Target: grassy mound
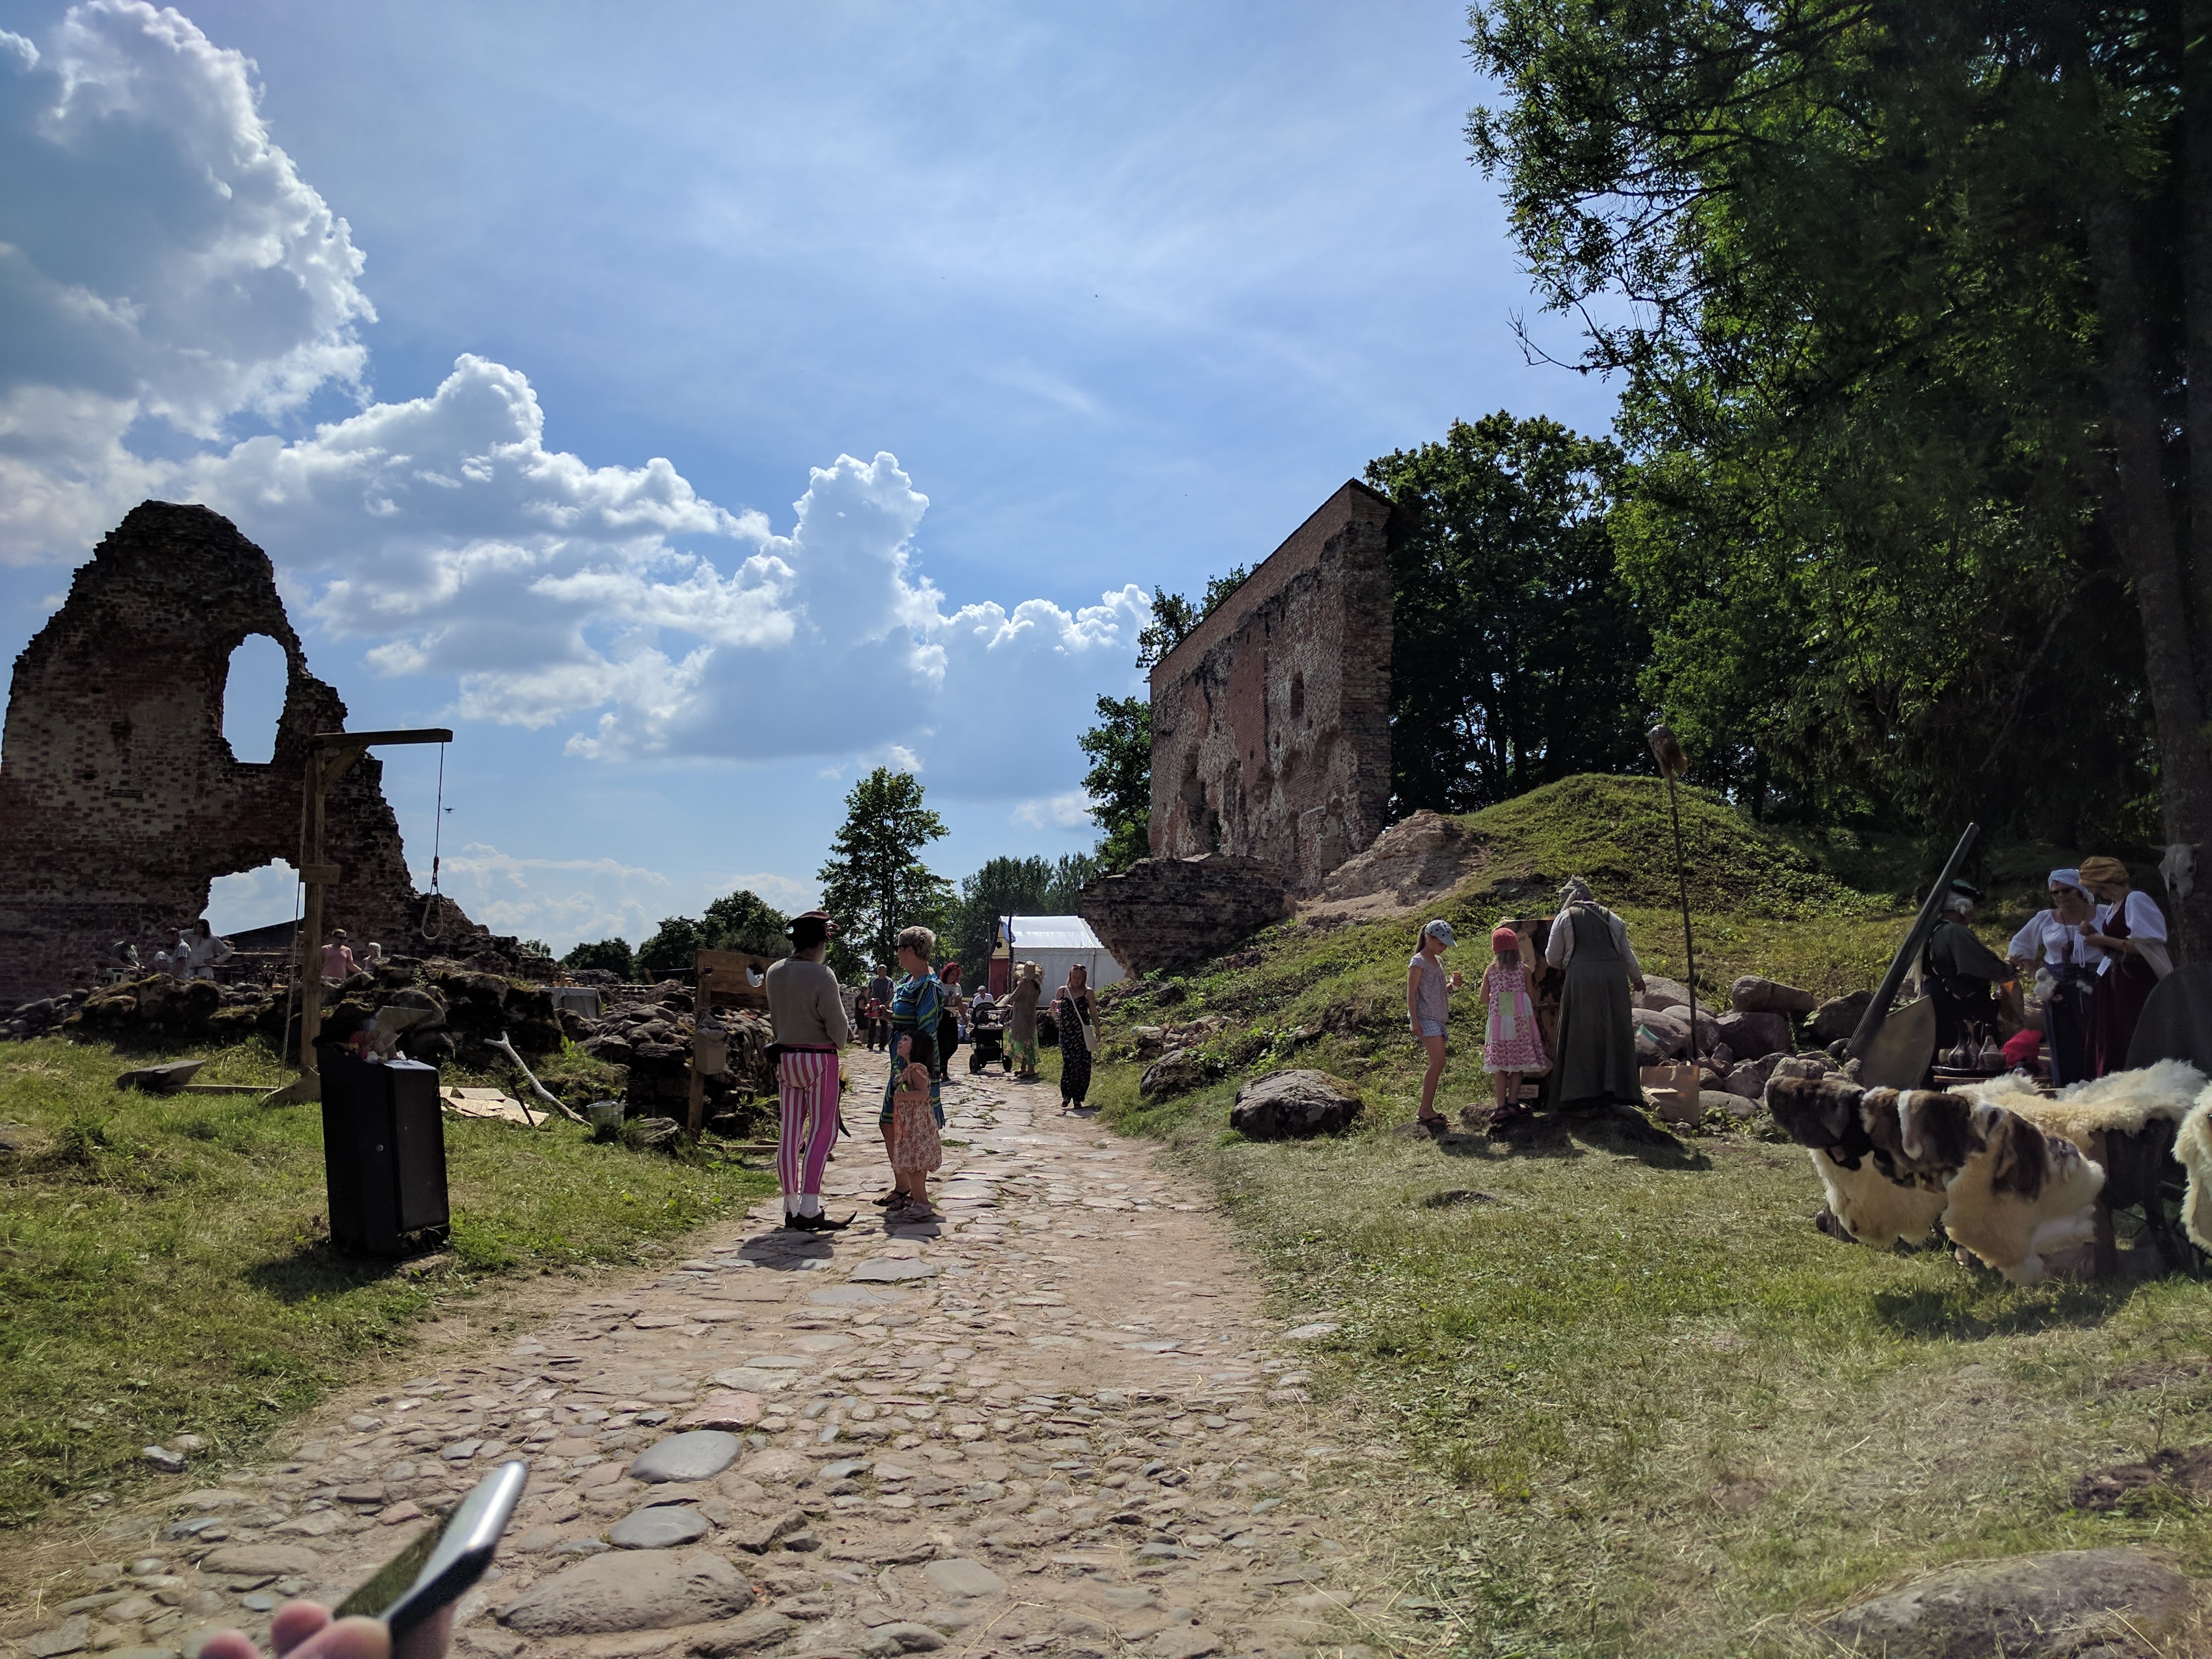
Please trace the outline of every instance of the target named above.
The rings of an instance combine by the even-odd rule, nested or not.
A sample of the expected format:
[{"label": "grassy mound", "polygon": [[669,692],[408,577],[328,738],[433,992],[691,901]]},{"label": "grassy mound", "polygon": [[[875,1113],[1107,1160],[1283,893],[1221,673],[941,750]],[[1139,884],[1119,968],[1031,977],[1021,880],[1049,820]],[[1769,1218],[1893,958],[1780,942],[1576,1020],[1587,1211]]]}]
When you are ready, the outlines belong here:
[{"label": "grassy mound", "polygon": [[[1679,908],[1675,846],[1666,787],[1660,779],[1582,775],[1559,781],[1461,819],[1490,852],[1485,879],[1493,884],[1542,876],[1551,883],[1581,875],[1610,908]],[[1693,910],[1725,911],[1769,918],[1869,914],[1873,902],[1837,881],[1805,852],[1752,823],[1736,809],[1700,790],[1677,789],[1689,897]]]},{"label": "grassy mound", "polygon": [[[761,1174],[592,1143],[584,1129],[564,1123],[535,1133],[495,1122],[448,1120],[446,1133],[453,1224],[451,1251],[424,1268],[338,1257],[328,1248],[319,1107],[262,1107],[255,1096],[144,1097],[112,1087],[126,1060],[102,1042],[0,1042],[0,1124],[9,1125],[0,1164],[0,1525],[31,1519],[54,1499],[142,1479],[139,1449],[188,1431],[210,1443],[200,1468],[242,1455],[283,1419],[409,1340],[409,1328],[451,1309],[493,1277],[635,1264],[665,1239],[748,1205],[774,1183]],[[248,1045],[214,1052],[198,1080],[274,1083],[283,1075],[265,1048]]]}]

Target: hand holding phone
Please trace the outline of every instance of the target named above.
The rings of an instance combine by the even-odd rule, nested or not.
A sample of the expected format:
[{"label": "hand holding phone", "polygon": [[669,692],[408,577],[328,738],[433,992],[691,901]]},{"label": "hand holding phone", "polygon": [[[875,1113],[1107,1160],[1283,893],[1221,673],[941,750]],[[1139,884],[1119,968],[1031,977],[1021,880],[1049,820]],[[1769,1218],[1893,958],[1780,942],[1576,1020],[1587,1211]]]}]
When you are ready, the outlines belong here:
[{"label": "hand holding phone", "polygon": [[388,1629],[395,1647],[404,1636],[459,1601],[490,1565],[497,1542],[513,1514],[527,1479],[527,1464],[519,1459],[501,1465],[471,1490],[441,1525],[428,1528],[394,1559],[344,1601],[336,1610],[338,1618],[357,1615],[380,1620]]}]

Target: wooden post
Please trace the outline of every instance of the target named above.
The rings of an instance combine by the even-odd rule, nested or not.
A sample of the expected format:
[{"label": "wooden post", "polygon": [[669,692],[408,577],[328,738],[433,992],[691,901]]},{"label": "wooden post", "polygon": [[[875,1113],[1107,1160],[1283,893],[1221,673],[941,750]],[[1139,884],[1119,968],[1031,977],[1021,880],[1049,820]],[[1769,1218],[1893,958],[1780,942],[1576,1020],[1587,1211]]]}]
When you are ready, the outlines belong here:
[{"label": "wooden post", "polygon": [[319,1030],[321,989],[320,962],[325,890],[340,878],[340,868],[323,862],[326,793],[373,744],[450,743],[453,735],[448,728],[356,732],[318,733],[307,739],[303,789],[304,803],[301,861],[297,872],[305,890],[300,936],[298,939],[301,1000],[300,1079],[269,1097],[270,1104],[319,1100],[319,1079],[314,1046]]}]

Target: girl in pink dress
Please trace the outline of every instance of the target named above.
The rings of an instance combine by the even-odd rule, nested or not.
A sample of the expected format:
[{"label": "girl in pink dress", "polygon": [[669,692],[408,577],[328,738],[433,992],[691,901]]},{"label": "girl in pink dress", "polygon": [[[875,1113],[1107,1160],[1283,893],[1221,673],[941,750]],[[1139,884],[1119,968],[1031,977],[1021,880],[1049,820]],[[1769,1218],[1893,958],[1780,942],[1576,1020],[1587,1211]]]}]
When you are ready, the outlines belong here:
[{"label": "girl in pink dress", "polygon": [[1480,988],[1486,1005],[1487,1023],[1484,1054],[1485,1068],[1495,1076],[1497,1094],[1497,1115],[1501,1117],[1520,1112],[1520,1086],[1525,1073],[1544,1071],[1547,1064],[1516,932],[1503,925],[1494,930],[1492,941],[1495,961],[1485,971]]}]

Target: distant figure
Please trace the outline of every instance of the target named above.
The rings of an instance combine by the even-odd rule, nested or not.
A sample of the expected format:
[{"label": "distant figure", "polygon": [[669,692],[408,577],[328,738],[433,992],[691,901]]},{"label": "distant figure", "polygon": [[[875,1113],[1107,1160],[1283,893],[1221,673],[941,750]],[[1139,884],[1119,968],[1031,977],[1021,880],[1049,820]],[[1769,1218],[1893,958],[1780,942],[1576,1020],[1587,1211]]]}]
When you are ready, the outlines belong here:
[{"label": "distant figure", "polygon": [[867,1046],[872,1050],[887,1048],[890,1041],[889,1015],[895,988],[887,965],[878,963],[866,989],[868,1009],[867,1022]]},{"label": "distant figure", "polygon": [[1552,1097],[1554,1106],[1611,1102],[1640,1107],[1642,1100],[1630,992],[1645,989],[1644,979],[1620,917],[1598,903],[1586,883],[1575,877],[1560,889],[1559,910],[1548,932],[1545,960],[1565,974],[1553,1062]]},{"label": "distant figure", "polygon": [[378,942],[371,941],[367,943],[357,957],[357,963],[362,969],[372,971],[382,965],[385,958],[384,947]]},{"label": "distant figure", "polygon": [[2112,857],[2100,855],[2083,860],[2079,870],[2083,883],[2100,902],[2094,921],[2081,925],[2083,941],[2102,952],[2092,1012],[2092,1064],[2098,1077],[2126,1068],[2128,1049],[2144,1006],[2157,983],[2172,971],[2166,918],[2149,895],[2133,889],[2128,866]]},{"label": "distant figure", "polygon": [[332,929],[330,942],[322,947],[320,976],[324,981],[342,982],[357,971],[359,964],[347,943],[348,936],[344,929]]},{"label": "distant figure", "polygon": [[1070,965],[1066,981],[1056,994],[1054,1014],[1060,1036],[1061,1109],[1063,1112],[1084,1109],[1091,1081],[1096,1041],[1097,1008],[1087,982],[1087,967],[1079,963]]},{"label": "distant figure", "polygon": [[138,975],[142,969],[141,958],[134,943],[127,940],[118,940],[111,947],[112,967],[109,971],[111,981],[131,978]]},{"label": "distant figure", "polygon": [[186,980],[213,980],[215,969],[227,961],[235,953],[228,939],[213,934],[210,923],[204,918],[197,921],[185,936],[185,961],[178,976]]},{"label": "distant figure", "polygon": [[892,1061],[891,1126],[889,1138],[894,1182],[892,1200],[884,1207],[886,1225],[923,1224],[944,1219],[932,1206],[927,1190],[928,1175],[942,1166],[942,1148],[937,1085],[941,1078],[934,1064],[933,1045],[928,1032],[919,1030],[898,1037]]},{"label": "distant figure", "polygon": [[1025,962],[1016,964],[1016,981],[1007,998],[1006,1049],[1015,1064],[1014,1078],[1018,1080],[1036,1079],[1040,1060],[1038,1033],[1038,1005],[1042,995],[1042,971],[1037,963]]},{"label": "distant figure", "polygon": [[1978,1049],[1981,1041],[1996,1034],[1997,1014],[1996,988],[2014,976],[2011,965],[1984,945],[1971,929],[1981,890],[1965,878],[1954,878],[1943,898],[1942,918],[1930,933],[1922,952],[1923,983],[1933,1001],[1939,1055],[1971,1036],[1970,1047]]},{"label": "distant figure", "polygon": [[957,958],[945,962],[939,975],[945,1006],[938,1027],[934,1060],[937,1075],[940,1081],[950,1079],[950,1058],[961,1042],[960,1017],[963,1006],[961,993],[962,967]]},{"label": "distant figure", "polygon": [[781,1115],[777,1168],[784,1208],[784,1228],[803,1231],[835,1231],[850,1225],[852,1218],[833,1218],[825,1213],[821,1196],[823,1172],[838,1133],[839,1050],[851,1036],[836,975],[823,960],[835,926],[825,912],[813,911],[793,918],[787,927],[793,952],[769,968],[764,985],[774,1036]]},{"label": "distant figure", "polygon": [[2095,1075],[2091,1059],[2092,1019],[2098,966],[2103,953],[2082,938],[2081,925],[2095,920],[2095,905],[2076,867],[2052,869],[2046,881],[2051,906],[2038,912],[2016,933],[2007,949],[2010,964],[2033,976],[2045,1011],[2051,1081],[2062,1086],[2087,1080]]},{"label": "distant figure", "polygon": [[1493,963],[1485,970],[1480,988],[1486,1006],[1486,1031],[1483,1063],[1496,1080],[1495,1124],[1525,1115],[1519,1091],[1524,1074],[1546,1070],[1547,1063],[1516,932],[1503,924],[1492,932]]},{"label": "distant figure", "polygon": [[1417,950],[1408,961],[1407,991],[1409,1025],[1427,1059],[1415,1121],[1430,1134],[1441,1134],[1448,1126],[1447,1120],[1435,1109],[1434,1101],[1446,1062],[1449,994],[1462,988],[1462,975],[1442,967],[1442,954],[1456,943],[1454,932],[1447,921],[1438,917],[1424,925]]},{"label": "distant figure", "polygon": [[182,976],[190,951],[182,929],[171,930],[170,941],[155,953],[153,965],[157,972],[175,976]]}]

